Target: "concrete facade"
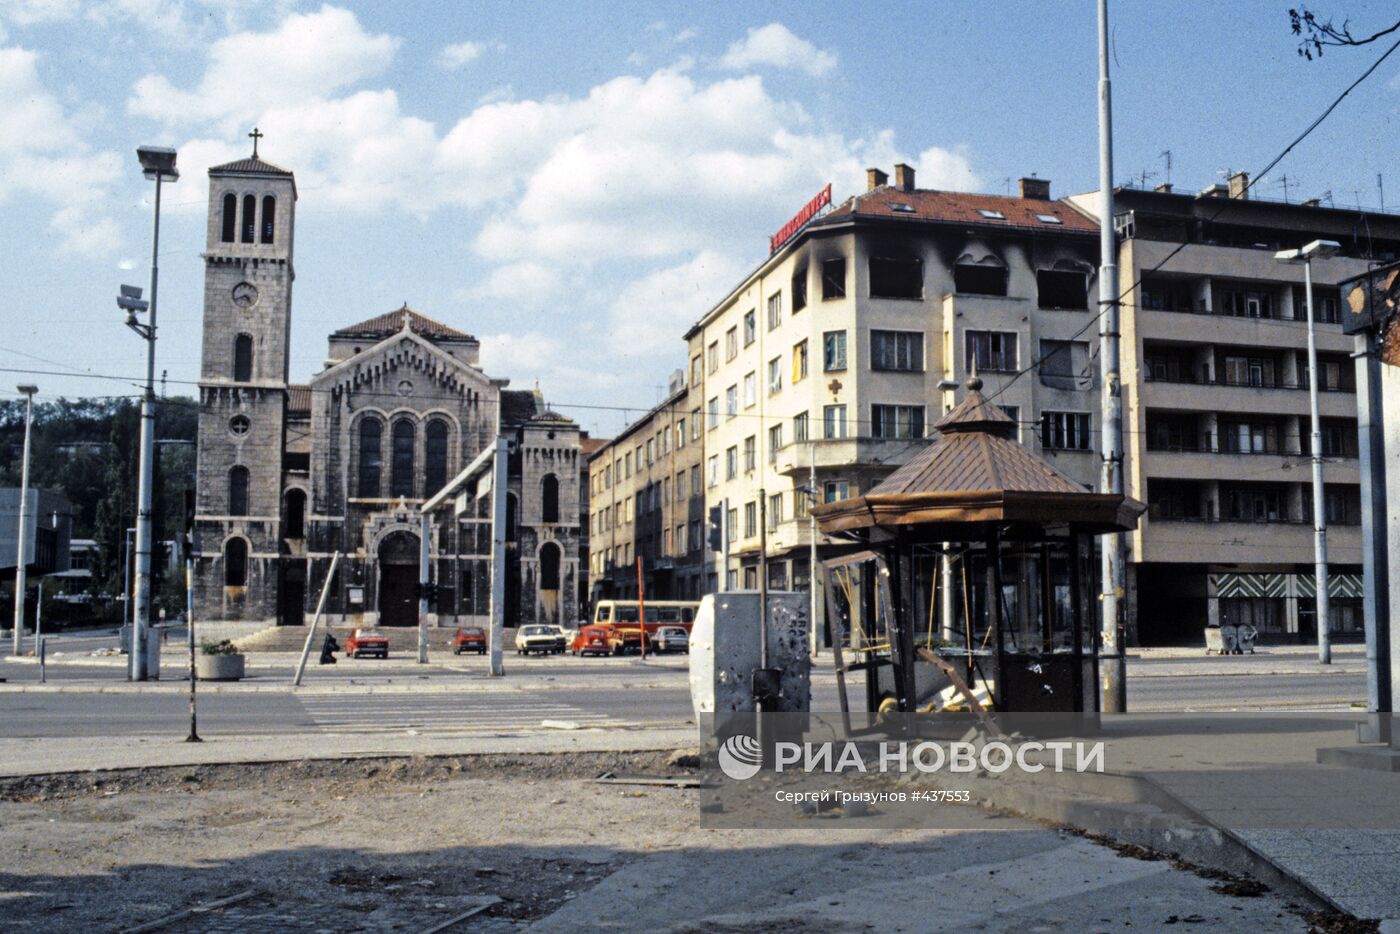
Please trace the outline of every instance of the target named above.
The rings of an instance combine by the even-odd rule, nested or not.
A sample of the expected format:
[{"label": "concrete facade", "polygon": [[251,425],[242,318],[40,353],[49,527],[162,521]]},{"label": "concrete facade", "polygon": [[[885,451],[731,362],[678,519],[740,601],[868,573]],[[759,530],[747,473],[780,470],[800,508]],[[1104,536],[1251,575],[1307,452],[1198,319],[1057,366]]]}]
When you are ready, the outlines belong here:
[{"label": "concrete facade", "polygon": [[705,499],[701,469],[703,440],[697,426],[698,412],[694,407],[700,393],[686,383],[686,373],[675,374],[671,392],[666,400],[595,451],[589,461],[590,529],[590,575],[594,598],[636,598],[638,591],[636,560],[642,558],[645,595],[654,599],[695,599],[712,590],[705,539]]}]

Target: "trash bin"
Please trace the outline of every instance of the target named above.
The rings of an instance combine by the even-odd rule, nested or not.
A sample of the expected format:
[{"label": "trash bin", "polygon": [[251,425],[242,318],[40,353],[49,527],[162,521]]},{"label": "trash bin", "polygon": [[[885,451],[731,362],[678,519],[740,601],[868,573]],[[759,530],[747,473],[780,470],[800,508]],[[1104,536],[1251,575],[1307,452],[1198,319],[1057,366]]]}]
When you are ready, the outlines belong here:
[{"label": "trash bin", "polygon": [[1247,652],[1251,654],[1255,653],[1255,646],[1258,636],[1258,630],[1250,624],[1243,624],[1237,627],[1236,649],[1237,653]]}]

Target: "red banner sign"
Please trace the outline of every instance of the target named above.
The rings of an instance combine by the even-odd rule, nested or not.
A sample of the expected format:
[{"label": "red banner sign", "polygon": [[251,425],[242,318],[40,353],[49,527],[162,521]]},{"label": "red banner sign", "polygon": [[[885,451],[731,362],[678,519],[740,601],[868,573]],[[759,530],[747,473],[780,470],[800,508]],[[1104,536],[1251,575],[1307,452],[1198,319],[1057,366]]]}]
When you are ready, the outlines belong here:
[{"label": "red banner sign", "polygon": [[817,215],[822,208],[831,205],[831,184],[828,184],[819,194],[812,199],[789,221],[776,233],[770,237],[770,255],[776,252],[804,226]]}]

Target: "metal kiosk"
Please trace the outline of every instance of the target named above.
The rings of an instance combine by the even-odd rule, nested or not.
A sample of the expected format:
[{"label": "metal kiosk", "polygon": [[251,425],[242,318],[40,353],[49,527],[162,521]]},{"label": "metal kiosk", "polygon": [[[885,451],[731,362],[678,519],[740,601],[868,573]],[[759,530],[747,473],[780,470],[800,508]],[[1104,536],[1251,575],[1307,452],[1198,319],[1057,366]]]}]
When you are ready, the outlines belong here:
[{"label": "metal kiosk", "polygon": [[1014,439],[1017,424],[981,394],[981,380],[971,377],[968,396],[936,424],[941,437],[863,496],[813,507],[820,531],[852,544],[824,563],[826,600],[843,715],[850,728],[845,675],[865,671],[867,709],[870,713],[968,711],[1084,713],[1098,710],[1098,629],[1090,591],[1093,535],[1133,530],[1146,506],[1126,496],[1091,492],[1027,450]]}]

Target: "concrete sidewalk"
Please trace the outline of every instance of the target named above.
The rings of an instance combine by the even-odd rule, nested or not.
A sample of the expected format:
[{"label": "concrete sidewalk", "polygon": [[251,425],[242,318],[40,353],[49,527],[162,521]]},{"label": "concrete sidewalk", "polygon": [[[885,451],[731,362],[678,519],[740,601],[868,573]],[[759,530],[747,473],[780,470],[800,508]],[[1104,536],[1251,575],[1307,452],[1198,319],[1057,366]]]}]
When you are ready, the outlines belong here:
[{"label": "concrete sidewalk", "polygon": [[453,756],[508,753],[543,754],[668,750],[695,743],[695,726],[656,727],[651,725],[572,729],[537,728],[529,731],[496,733],[400,735],[329,733],[213,736],[200,743],[186,743],[177,737],[125,736],[99,740],[92,737],[25,739],[0,738],[0,777],[158,767],[376,757]]}]

